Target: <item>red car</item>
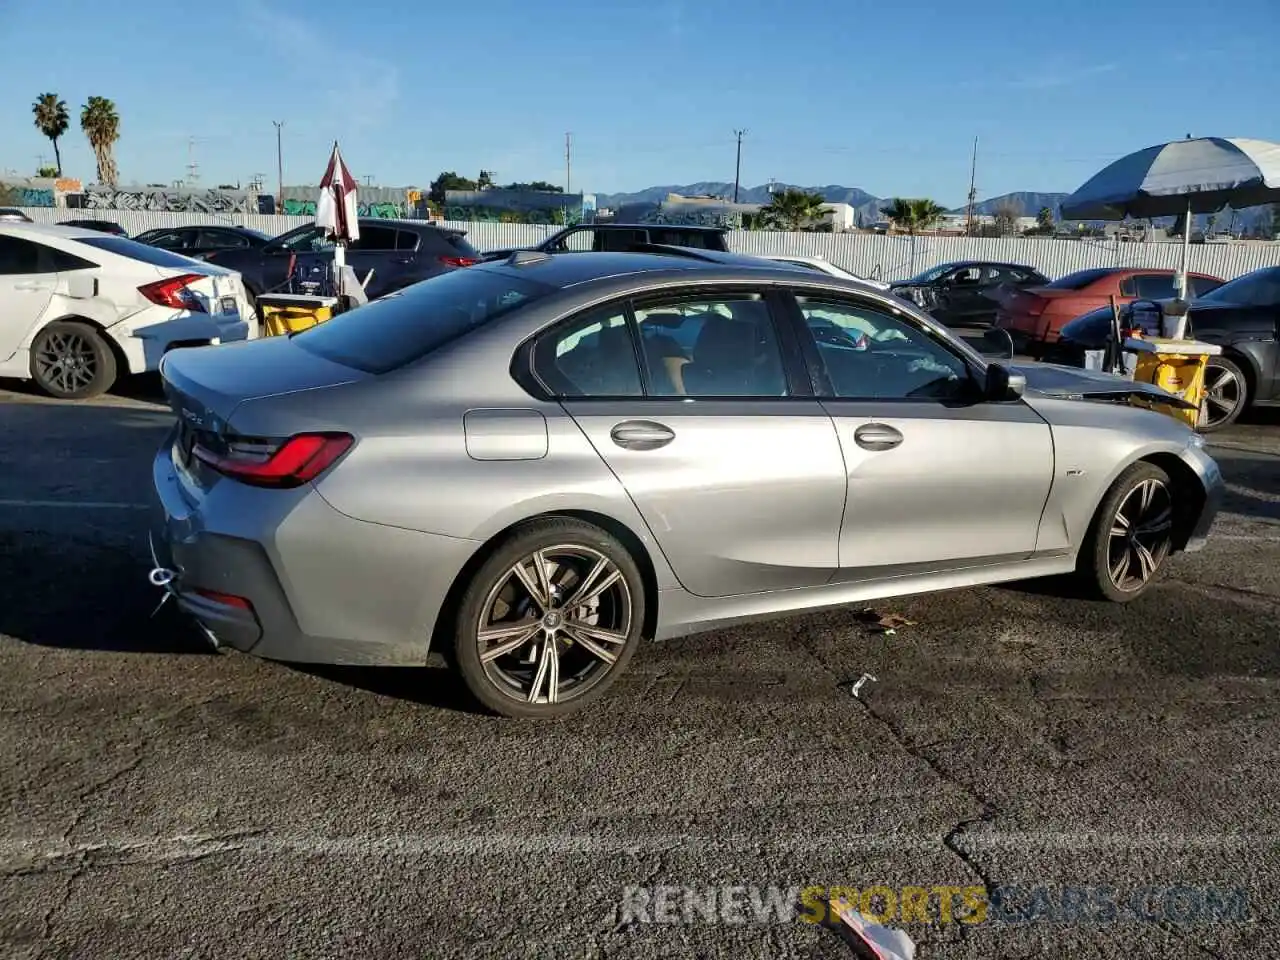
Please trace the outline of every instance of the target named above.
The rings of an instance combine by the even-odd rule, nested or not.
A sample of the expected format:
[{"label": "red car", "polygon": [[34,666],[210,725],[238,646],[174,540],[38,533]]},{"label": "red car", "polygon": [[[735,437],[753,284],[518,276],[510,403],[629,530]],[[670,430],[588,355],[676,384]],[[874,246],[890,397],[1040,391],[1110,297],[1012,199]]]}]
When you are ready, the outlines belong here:
[{"label": "red car", "polygon": [[[1056,342],[1062,327],[1075,317],[1109,304],[1112,294],[1120,305],[1139,299],[1161,300],[1176,297],[1174,270],[1131,268],[1095,268],[1074,272],[1042,287],[1018,288],[1004,285],[991,293],[998,305],[995,326],[1008,330],[1019,351],[1036,353],[1041,345]],[[1192,273],[1190,297],[1199,297],[1221,285],[1225,281],[1208,275]]]}]

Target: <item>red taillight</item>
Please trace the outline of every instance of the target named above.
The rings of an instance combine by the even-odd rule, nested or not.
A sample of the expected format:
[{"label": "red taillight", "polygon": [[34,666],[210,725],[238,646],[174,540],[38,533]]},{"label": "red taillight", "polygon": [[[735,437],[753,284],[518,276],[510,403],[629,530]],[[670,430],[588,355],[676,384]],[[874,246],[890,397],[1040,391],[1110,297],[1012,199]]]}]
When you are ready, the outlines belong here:
[{"label": "red taillight", "polygon": [[205,306],[193,291],[188,288],[188,284],[205,279],[201,274],[185,274],[180,276],[162,280],[140,286],[138,290],[144,297],[154,303],[176,309],[197,312],[207,312]]},{"label": "red taillight", "polygon": [[197,587],[192,592],[204,598],[220,604],[252,612],[253,608],[249,600],[243,597]]},{"label": "red taillight", "polygon": [[348,450],[355,439],[346,433],[307,433],[296,435],[283,442],[242,438],[228,440],[226,453],[220,454],[198,444],[191,451],[197,459],[219,473],[249,485],[276,488],[293,488],[314,480]]},{"label": "red taillight", "polygon": [[459,267],[468,267],[476,264],[481,261],[475,258],[442,256],[438,258],[440,262],[450,266]]}]

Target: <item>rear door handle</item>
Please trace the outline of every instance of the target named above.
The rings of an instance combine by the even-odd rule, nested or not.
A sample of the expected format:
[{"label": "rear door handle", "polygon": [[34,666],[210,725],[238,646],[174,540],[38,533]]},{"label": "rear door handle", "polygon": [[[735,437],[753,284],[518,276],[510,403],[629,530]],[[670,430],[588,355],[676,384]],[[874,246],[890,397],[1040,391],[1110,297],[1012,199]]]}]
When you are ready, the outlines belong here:
[{"label": "rear door handle", "polygon": [[611,431],[611,438],[618,446],[635,450],[651,450],[665,446],[675,438],[675,432],[663,424],[651,421],[635,420],[618,423]]},{"label": "rear door handle", "polygon": [[855,442],[862,448],[873,451],[879,451],[888,450],[898,446],[904,439],[902,433],[890,426],[884,424],[872,423],[858,428],[854,434]]}]

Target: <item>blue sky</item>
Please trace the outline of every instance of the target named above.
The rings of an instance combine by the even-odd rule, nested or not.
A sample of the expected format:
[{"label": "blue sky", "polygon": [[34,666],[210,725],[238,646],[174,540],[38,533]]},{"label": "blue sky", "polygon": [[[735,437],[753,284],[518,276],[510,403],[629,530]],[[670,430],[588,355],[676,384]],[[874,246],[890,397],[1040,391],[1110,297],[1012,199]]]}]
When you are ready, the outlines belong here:
[{"label": "blue sky", "polygon": [[[39,153],[52,161],[52,149],[33,126],[29,105],[41,91],[57,91],[77,113],[89,94],[115,99],[123,122],[117,157],[123,182],[169,182],[184,175],[192,135],[203,183],[237,182],[259,173],[275,184],[275,120],[283,119],[286,182],[318,181],[332,140],[339,139],[353,174],[382,184],[425,185],[444,168],[474,176],[481,167],[496,170],[500,180],[564,180],[564,133],[574,132],[574,187],[607,193],[653,185],[734,178],[734,128],[745,127],[742,179],[747,186],[777,180],[862,187],[877,195],[929,196],[950,206],[961,204],[967,189],[972,138],[979,135],[978,195],[1074,189],[1111,158],[1184,134],[1280,138],[1280,4],[1273,0],[1119,0],[1095,5],[1030,0],[969,0],[965,2],[766,0],[489,0],[478,3],[411,3],[406,0],[226,0],[180,4],[143,0],[111,4],[65,0],[54,8],[29,0],[0,1],[0,170],[33,173]],[[90,181],[94,175],[93,156],[75,121],[63,145],[64,172]],[[344,70],[327,70],[322,61],[328,38],[342,41]]]}]

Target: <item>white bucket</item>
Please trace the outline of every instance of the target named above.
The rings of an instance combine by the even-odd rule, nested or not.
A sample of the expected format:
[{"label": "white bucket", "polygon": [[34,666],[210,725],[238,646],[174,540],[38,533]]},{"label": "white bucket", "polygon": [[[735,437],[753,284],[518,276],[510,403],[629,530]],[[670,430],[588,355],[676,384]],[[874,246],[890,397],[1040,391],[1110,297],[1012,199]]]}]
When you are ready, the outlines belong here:
[{"label": "white bucket", "polygon": [[1103,370],[1105,354],[1105,350],[1088,350],[1084,352],[1084,369],[1094,371],[1099,371]]}]

